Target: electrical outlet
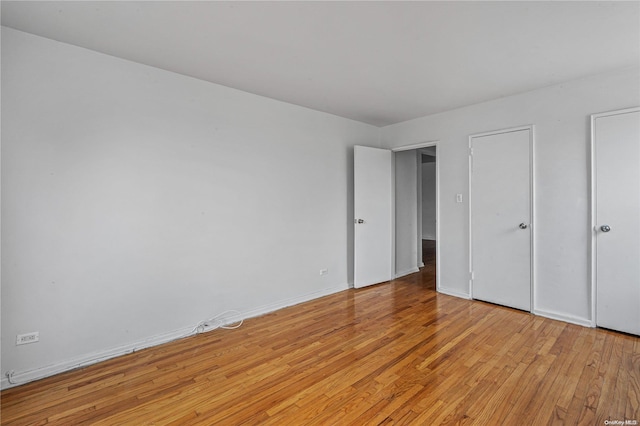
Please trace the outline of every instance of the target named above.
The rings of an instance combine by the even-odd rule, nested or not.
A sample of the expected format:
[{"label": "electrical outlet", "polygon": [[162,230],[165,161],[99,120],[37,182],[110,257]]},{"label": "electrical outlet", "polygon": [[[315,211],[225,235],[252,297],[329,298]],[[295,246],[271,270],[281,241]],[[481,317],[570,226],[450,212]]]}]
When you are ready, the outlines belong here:
[{"label": "electrical outlet", "polygon": [[328,270],[329,269],[325,268],[320,270],[320,274],[321,276],[326,275],[328,274]]},{"label": "electrical outlet", "polygon": [[16,345],[21,345],[38,342],[39,340],[39,332],[31,332],[33,333],[29,333],[18,335],[17,336],[16,341]]}]

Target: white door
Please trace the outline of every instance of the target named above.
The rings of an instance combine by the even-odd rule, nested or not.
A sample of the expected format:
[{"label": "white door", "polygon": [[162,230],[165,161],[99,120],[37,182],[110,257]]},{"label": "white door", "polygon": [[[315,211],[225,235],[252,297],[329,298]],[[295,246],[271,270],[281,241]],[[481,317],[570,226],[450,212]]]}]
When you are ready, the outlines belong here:
[{"label": "white door", "polygon": [[360,146],[354,146],[354,198],[355,232],[354,251],[354,286],[358,288],[390,280],[392,276],[392,262],[393,256],[392,249],[393,223],[392,162],[393,158],[390,150],[379,149]]},{"label": "white door", "polygon": [[640,108],[592,116],[592,149],[594,189],[594,213],[593,218],[595,251],[596,325],[603,327],[640,335]]},{"label": "white door", "polygon": [[475,135],[470,138],[471,157],[470,164],[471,287],[472,298],[520,309],[531,312],[532,255],[532,154],[532,127],[527,127],[495,133]]}]

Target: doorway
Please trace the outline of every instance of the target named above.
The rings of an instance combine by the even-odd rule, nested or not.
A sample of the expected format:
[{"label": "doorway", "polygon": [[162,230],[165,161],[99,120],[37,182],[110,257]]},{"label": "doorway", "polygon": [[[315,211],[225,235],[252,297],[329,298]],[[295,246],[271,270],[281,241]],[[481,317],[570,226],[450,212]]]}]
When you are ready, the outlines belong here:
[{"label": "doorway", "polygon": [[437,186],[436,181],[437,177],[436,170],[437,147],[433,146],[419,150],[419,191],[418,195],[419,201],[418,219],[419,227],[419,255],[418,260],[421,266],[430,265],[434,264],[437,241],[437,205],[436,190]]},{"label": "doorway", "polygon": [[[419,271],[419,267],[422,263],[422,196],[421,168],[422,160],[418,150],[437,146],[438,142],[435,141],[397,148],[393,150],[361,146],[354,147],[354,287],[358,288],[383,282]],[[436,289],[440,291],[440,254],[439,208],[436,203],[435,255]],[[435,199],[439,201],[439,160],[435,156]]]},{"label": "doorway", "polygon": [[440,280],[437,275],[439,258],[438,247],[439,243],[438,210],[438,170],[437,141],[421,144],[398,148],[394,149],[395,230],[395,258],[394,269],[396,278],[420,271],[426,265],[433,274],[437,287]]}]

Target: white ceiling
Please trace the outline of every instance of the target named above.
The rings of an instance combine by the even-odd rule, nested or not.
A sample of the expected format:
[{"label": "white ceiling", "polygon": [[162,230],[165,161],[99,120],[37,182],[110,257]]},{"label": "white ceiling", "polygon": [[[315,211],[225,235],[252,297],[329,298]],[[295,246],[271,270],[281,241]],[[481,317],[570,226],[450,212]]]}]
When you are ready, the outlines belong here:
[{"label": "white ceiling", "polygon": [[120,2],[24,2],[2,1],[2,25],[215,83],[379,126],[386,125],[610,70],[638,65],[640,61],[640,2],[394,2],[170,2],[166,1]]}]

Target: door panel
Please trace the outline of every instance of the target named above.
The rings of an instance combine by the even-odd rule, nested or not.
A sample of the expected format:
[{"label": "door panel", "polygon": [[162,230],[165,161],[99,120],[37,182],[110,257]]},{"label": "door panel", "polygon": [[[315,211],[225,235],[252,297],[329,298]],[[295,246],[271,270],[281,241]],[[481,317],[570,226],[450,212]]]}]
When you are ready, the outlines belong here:
[{"label": "door panel", "polygon": [[594,137],[593,144],[595,188],[594,194],[595,204],[594,226],[595,242],[596,316],[596,325],[604,327],[640,335],[640,110],[611,115],[595,115],[592,120]]},{"label": "door panel", "polygon": [[473,298],[529,311],[531,310],[531,274],[532,255],[531,244],[532,232],[531,219],[532,205],[530,156],[531,148],[531,128],[471,137],[470,144],[472,149],[471,164],[471,201],[470,205],[472,293]]},{"label": "door panel", "polygon": [[392,240],[393,232],[392,228],[393,220],[392,166],[393,154],[388,150],[359,146],[354,147],[354,212],[355,216],[354,269],[354,286],[358,288],[390,280],[392,276]]}]

